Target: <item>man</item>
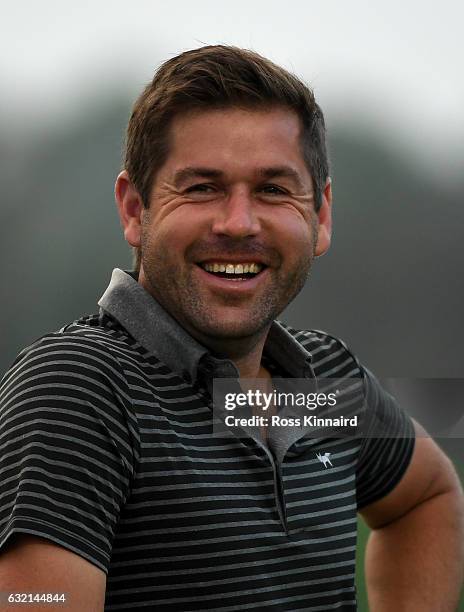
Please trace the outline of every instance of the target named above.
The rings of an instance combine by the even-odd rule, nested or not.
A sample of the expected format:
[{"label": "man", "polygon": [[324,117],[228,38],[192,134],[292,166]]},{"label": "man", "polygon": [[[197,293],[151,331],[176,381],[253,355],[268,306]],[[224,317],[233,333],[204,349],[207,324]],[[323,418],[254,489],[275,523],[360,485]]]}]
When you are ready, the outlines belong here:
[{"label": "man", "polygon": [[[302,288],[313,261],[330,247],[332,198],[322,114],[308,88],[295,77],[255,53],[219,45],[187,52],[164,63],[136,103],[128,128],[125,168],[116,181],[116,197],[126,240],[138,253],[135,273],[115,270],[97,315],[85,317],[23,350],[3,380],[1,398],[2,482],[0,512],[0,590],[4,593],[64,593],[66,602],[31,603],[28,609],[107,610],[355,610],[356,510],[360,512],[373,530],[368,544],[366,569],[371,610],[451,611],[456,608],[462,573],[463,502],[458,480],[446,456],[410,420],[340,341],[322,332],[293,330],[274,320]],[[314,437],[305,432],[275,435],[268,428],[214,431],[213,379],[264,379],[271,387],[280,379],[327,380],[334,376],[363,389],[365,400],[359,414],[366,436]],[[382,423],[384,436],[372,437],[377,423]],[[2,610],[16,609],[14,603],[2,602]]]}]

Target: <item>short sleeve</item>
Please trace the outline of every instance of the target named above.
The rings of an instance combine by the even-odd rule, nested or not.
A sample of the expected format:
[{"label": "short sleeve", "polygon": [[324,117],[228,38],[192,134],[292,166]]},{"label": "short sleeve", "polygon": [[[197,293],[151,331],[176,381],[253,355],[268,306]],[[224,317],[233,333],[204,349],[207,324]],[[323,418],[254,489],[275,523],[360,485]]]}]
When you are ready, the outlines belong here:
[{"label": "short sleeve", "polygon": [[111,555],[112,542],[121,508],[128,496],[134,463],[134,458],[127,414],[128,406],[121,390],[121,375],[117,363],[99,343],[88,338],[56,334],[42,339],[21,353],[0,384],[0,548],[4,545],[13,533],[25,533],[44,537],[80,555],[107,572]]},{"label": "short sleeve", "polygon": [[365,410],[363,428],[363,437],[357,464],[357,504],[358,510],[380,499],[392,491],[402,478],[411,460],[415,442],[414,426],[410,418],[398,404],[395,399],[384,390],[374,375],[365,368],[361,368],[364,376],[365,386]]}]

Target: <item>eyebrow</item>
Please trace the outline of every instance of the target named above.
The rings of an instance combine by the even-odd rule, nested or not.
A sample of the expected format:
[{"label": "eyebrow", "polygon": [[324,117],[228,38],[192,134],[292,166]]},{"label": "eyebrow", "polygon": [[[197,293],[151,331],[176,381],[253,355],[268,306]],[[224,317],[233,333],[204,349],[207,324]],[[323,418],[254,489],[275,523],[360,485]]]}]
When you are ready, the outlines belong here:
[{"label": "eyebrow", "polygon": [[[181,186],[186,181],[197,178],[220,179],[224,177],[224,173],[220,170],[206,167],[185,167],[175,172],[173,179],[173,183],[177,187]],[[267,167],[259,168],[257,171],[258,176],[262,179],[285,178],[290,178],[302,190],[304,186],[300,175],[292,166],[283,166]]]},{"label": "eyebrow", "polygon": [[202,167],[186,167],[177,171],[176,171],[173,178],[173,182],[176,187],[189,180],[195,178],[215,178],[215,179],[223,177],[223,172],[219,170],[210,168]]}]

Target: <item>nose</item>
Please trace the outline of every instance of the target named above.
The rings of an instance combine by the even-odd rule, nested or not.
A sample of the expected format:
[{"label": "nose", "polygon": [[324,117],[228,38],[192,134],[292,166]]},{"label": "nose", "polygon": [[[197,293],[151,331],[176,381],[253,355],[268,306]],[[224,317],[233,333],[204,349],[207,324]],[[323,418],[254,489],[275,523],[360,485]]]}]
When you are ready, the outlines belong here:
[{"label": "nose", "polygon": [[230,193],[229,197],[223,200],[217,209],[212,228],[213,233],[225,235],[236,238],[243,238],[249,236],[255,236],[260,232],[261,228],[259,220],[254,209],[253,200],[251,195],[245,187],[241,187],[234,190]]}]

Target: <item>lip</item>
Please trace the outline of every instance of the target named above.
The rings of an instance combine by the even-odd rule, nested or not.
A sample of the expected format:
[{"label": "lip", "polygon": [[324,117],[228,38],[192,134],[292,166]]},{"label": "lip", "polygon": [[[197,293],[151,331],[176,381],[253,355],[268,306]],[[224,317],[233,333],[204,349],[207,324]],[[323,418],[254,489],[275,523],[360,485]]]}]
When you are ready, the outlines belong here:
[{"label": "lip", "polygon": [[[261,282],[265,281],[268,274],[269,268],[266,267],[256,275],[245,280],[230,280],[226,278],[220,277],[205,271],[200,265],[195,265],[195,268],[200,276],[201,281],[210,288],[217,291],[237,295],[245,294],[254,292]],[[218,260],[210,260],[213,261],[220,261]]]}]

